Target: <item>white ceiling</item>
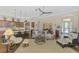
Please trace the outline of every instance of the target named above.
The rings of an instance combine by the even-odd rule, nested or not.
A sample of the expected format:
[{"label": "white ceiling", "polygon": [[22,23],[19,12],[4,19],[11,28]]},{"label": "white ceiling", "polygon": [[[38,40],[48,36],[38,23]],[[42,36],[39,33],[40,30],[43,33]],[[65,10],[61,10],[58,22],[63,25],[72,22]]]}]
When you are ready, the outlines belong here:
[{"label": "white ceiling", "polygon": [[24,17],[42,17],[40,16],[38,16],[42,13],[38,11],[35,11],[35,9],[40,8],[45,11],[49,11],[54,13],[46,15],[41,15],[43,16],[47,16],[61,14],[65,14],[65,13],[79,10],[79,7],[77,6],[72,7],[74,6],[0,6],[0,16],[14,17],[21,17],[19,18]]}]

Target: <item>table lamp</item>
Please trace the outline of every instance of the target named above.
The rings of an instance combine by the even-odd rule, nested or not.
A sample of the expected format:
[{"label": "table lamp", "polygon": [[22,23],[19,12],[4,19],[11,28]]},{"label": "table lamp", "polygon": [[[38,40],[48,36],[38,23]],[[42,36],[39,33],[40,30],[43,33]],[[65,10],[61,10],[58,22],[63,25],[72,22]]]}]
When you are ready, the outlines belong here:
[{"label": "table lamp", "polygon": [[5,35],[5,38],[10,39],[10,38],[14,33],[12,29],[11,28],[7,28],[4,33],[3,35]]},{"label": "table lamp", "polygon": [[6,40],[7,40],[5,44],[7,45],[7,52],[12,48],[10,47],[12,44],[12,40],[10,39],[11,37],[14,33],[12,29],[10,28],[6,28],[5,32],[2,34],[4,35]]}]

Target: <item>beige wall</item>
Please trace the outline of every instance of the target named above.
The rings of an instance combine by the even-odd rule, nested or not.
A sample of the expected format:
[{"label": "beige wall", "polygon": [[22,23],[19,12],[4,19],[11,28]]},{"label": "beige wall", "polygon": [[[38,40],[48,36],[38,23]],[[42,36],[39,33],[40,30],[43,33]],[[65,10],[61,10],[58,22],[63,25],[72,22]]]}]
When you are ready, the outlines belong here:
[{"label": "beige wall", "polygon": [[[59,24],[62,28],[62,26],[61,26],[63,21],[61,21],[65,18],[70,18],[72,20],[73,26],[73,31],[76,31],[74,30],[79,31],[79,13],[78,15],[79,11],[77,11],[75,12],[69,13],[65,15],[52,16],[43,18],[40,18],[40,20],[38,19],[41,23],[52,23],[53,27],[53,29],[54,31],[57,25],[58,26]],[[56,24],[56,26],[54,25]]]},{"label": "beige wall", "polygon": [[[35,22],[36,24],[35,23],[35,28],[38,28],[38,23],[40,23],[39,26],[40,27],[42,28],[44,23],[52,23],[53,27],[52,25],[54,31],[56,27],[56,26],[60,25],[62,28],[62,23],[64,18],[70,18],[72,20],[73,26],[73,31],[79,31],[79,11],[75,11],[75,12],[68,13],[61,15],[51,16],[47,17],[49,16],[41,18],[39,17],[40,18],[36,17],[32,18],[30,20],[30,18],[26,20],[30,22]],[[55,26],[55,24],[56,24],[56,25]]]}]

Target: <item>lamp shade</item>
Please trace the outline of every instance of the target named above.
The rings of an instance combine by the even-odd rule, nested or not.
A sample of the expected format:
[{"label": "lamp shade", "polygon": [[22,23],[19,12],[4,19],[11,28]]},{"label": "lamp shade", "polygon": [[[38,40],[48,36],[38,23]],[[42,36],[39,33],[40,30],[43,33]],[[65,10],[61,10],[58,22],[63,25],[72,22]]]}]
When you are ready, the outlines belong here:
[{"label": "lamp shade", "polygon": [[7,28],[4,33],[3,35],[13,35],[14,33],[12,29],[11,28]]}]

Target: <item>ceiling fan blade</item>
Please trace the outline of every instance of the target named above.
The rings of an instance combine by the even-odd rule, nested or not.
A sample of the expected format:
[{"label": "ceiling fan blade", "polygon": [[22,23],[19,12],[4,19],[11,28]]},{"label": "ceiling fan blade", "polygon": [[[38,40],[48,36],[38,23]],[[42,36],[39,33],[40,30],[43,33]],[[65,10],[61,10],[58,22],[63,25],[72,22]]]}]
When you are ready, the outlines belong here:
[{"label": "ceiling fan blade", "polygon": [[47,12],[47,14],[54,13],[52,12]]},{"label": "ceiling fan blade", "polygon": [[44,15],[42,14],[44,13],[40,14],[40,16]]},{"label": "ceiling fan blade", "polygon": [[52,13],[54,12],[50,12],[48,13]]},{"label": "ceiling fan blade", "polygon": [[41,12],[44,12],[39,8],[38,10]]}]

